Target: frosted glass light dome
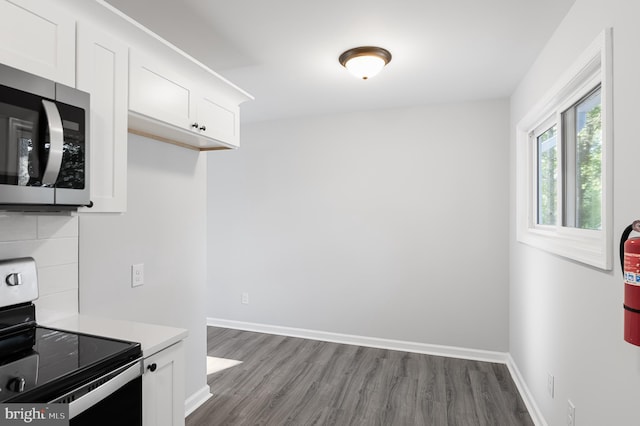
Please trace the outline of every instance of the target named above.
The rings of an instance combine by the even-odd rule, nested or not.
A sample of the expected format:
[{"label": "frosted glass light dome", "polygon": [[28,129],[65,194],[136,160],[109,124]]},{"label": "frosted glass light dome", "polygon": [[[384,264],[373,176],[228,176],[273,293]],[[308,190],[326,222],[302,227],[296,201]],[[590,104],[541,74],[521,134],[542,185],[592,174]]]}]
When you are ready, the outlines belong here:
[{"label": "frosted glass light dome", "polygon": [[357,77],[365,80],[378,74],[391,59],[391,55],[389,51],[378,47],[368,46],[364,46],[348,50],[339,57],[339,62],[350,72]]}]

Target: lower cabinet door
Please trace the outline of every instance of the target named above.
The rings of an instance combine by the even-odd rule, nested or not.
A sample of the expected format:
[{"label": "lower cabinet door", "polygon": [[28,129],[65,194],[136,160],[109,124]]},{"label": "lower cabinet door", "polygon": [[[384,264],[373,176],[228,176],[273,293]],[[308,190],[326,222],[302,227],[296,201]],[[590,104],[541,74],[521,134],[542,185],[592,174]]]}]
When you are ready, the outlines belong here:
[{"label": "lower cabinet door", "polygon": [[149,357],[144,359],[143,390],[143,425],[148,426],[171,426],[184,425],[184,353],[183,342],[181,341]]}]

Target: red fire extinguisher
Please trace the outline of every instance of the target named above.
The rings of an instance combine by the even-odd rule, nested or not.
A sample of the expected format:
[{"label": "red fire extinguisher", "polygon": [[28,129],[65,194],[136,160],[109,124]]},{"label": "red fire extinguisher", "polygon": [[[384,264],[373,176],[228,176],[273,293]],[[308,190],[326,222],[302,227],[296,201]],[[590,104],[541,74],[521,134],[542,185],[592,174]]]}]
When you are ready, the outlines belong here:
[{"label": "red fire extinguisher", "polygon": [[621,237],[620,246],[620,257],[625,286],[624,297],[624,340],[639,347],[640,345],[640,237],[628,238],[632,231],[640,232],[640,220],[636,220],[626,228]]}]

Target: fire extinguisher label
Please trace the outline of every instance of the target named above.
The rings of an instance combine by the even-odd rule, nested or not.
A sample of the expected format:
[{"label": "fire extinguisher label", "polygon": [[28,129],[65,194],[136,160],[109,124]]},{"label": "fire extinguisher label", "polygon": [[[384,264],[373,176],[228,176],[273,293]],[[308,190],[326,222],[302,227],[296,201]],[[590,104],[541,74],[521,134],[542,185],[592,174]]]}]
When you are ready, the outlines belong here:
[{"label": "fire extinguisher label", "polygon": [[638,274],[630,272],[625,272],[624,276],[625,282],[625,283],[633,285],[640,286],[640,274]]},{"label": "fire extinguisher label", "polygon": [[624,278],[625,284],[640,286],[640,253],[635,253],[626,251],[624,255]]}]

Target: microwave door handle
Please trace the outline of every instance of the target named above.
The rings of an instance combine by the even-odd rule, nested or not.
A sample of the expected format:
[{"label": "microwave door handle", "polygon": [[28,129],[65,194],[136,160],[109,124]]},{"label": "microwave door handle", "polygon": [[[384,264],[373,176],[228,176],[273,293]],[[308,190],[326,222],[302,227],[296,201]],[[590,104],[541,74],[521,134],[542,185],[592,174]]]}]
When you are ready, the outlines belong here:
[{"label": "microwave door handle", "polygon": [[47,119],[50,139],[50,145],[48,159],[42,178],[42,182],[44,186],[54,186],[57,180],[61,168],[63,152],[64,135],[61,117],[57,108],[53,102],[46,100],[42,100],[43,105]]}]

